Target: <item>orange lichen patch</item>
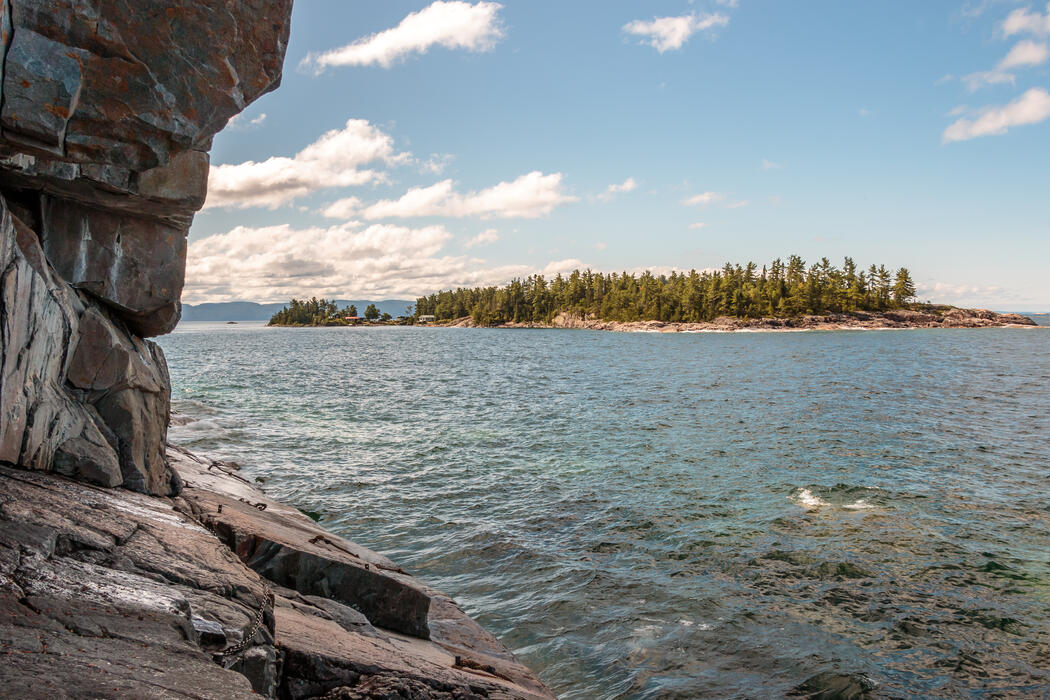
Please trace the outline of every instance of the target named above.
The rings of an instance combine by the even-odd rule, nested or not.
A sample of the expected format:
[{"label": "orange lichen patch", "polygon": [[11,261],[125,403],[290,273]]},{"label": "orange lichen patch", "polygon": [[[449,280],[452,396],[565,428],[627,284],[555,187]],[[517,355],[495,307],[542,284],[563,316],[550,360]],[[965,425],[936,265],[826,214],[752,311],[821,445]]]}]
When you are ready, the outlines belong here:
[{"label": "orange lichen patch", "polygon": [[29,88],[31,85],[30,81],[26,80],[23,79],[21,82],[21,86],[24,88]]},{"label": "orange lichen patch", "polygon": [[84,61],[82,56],[78,53],[74,51],[70,51],[65,54],[68,58],[75,60],[80,68],[82,73],[84,69]]},{"label": "orange lichen patch", "polygon": [[69,109],[65,107],[51,104],[45,104],[44,109],[48,112],[64,120],[68,120],[71,114]]}]

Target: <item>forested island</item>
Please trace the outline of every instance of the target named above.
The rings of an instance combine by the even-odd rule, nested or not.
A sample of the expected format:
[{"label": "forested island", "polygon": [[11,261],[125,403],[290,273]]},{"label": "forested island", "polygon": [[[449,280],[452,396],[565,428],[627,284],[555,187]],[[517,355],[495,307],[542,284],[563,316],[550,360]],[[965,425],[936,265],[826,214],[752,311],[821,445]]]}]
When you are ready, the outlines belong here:
[{"label": "forested island", "polygon": [[973,327],[1036,324],[1027,317],[916,301],[916,286],[909,269],[902,267],[892,272],[883,265],[871,265],[863,270],[848,256],[839,268],[825,258],[809,266],[798,256],[790,256],[786,263],[778,258],[768,265],[728,263],[719,270],[676,272],[669,275],[577,271],[548,280],[541,274],[513,280],[508,285],[447,290],[416,299],[413,315],[394,319],[370,304],[361,318],[355,306],[341,308],[326,299],[293,300],[269,320],[270,326],[341,326],[368,323],[411,324],[425,321],[445,325],[496,327],[558,327],[609,330],[713,330],[872,327]]},{"label": "forested island", "polygon": [[307,300],[292,299],[286,306],[271,317],[267,325],[272,326],[345,326],[358,324],[362,322],[372,323],[379,322],[384,323],[392,321],[393,317],[388,313],[381,313],[374,303],[366,307],[363,317],[359,316],[355,305],[338,308],[335,302],[315,297]]},{"label": "forested island", "polygon": [[848,256],[839,269],[826,258],[808,266],[800,256],[790,256],[786,263],[779,258],[761,268],[751,261],[745,265],[728,263],[719,270],[676,272],[666,275],[577,271],[548,280],[541,275],[515,280],[504,286],[449,290],[416,299],[415,317],[432,316],[436,322],[459,326],[584,328],[600,330],[655,330],[672,331],[707,330],[968,327],[1035,325],[1031,319],[1017,315],[916,302],[916,286],[909,269],[901,267],[893,273],[882,264],[861,268]]},{"label": "forested island", "polygon": [[505,286],[444,291],[416,300],[416,315],[432,314],[438,321],[471,317],[477,325],[497,325],[509,323],[550,323],[560,314],[618,322],[659,321],[667,323],[703,323],[722,317],[746,319],[796,317],[806,315],[860,311],[877,312],[910,307],[917,288],[907,267],[892,272],[884,266],[871,265],[864,271],[849,257],[839,269],[826,258],[808,267],[801,257],[791,255],[786,263],[777,258],[768,266],[728,264],[719,270],[676,272],[666,275],[574,271],[567,276],[558,275],[548,282],[541,274],[513,281]]}]

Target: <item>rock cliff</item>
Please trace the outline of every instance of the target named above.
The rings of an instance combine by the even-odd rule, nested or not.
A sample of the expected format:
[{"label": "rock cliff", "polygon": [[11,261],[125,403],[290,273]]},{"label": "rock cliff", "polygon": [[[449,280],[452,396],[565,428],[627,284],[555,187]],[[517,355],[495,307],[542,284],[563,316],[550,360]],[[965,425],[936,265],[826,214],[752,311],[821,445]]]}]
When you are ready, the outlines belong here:
[{"label": "rock cliff", "polygon": [[406,574],[387,558],[326,532],[297,511],[267,498],[222,465],[198,459],[166,444],[171,391],[164,354],[149,338],[170,331],[179,320],[189,225],[205,199],[211,139],[236,113],[280,82],[293,0],[0,0],[0,686],[9,697],[332,698],[506,699],[539,700],[553,697],[536,677],[447,597]]},{"label": "rock cliff", "polygon": [[151,495],[176,495],[180,483],[163,456],[170,395],[164,356],[148,337],[169,332],[179,320],[188,228],[206,195],[209,148],[213,135],[250,102],[279,84],[288,35],[291,0],[243,0],[199,3],[186,0],[0,0],[0,347],[0,461],[105,486],[121,485]]}]

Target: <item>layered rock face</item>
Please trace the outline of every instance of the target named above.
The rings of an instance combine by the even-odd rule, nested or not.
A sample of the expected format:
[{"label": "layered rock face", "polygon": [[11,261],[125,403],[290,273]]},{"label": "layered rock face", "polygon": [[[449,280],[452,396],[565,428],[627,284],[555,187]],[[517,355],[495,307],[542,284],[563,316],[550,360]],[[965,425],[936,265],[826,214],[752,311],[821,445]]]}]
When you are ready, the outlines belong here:
[{"label": "layered rock face", "polygon": [[0,0],[0,305],[0,462],[61,474],[102,486],[123,486],[153,495],[177,494],[180,482],[164,455],[170,391],[163,353],[146,338],[170,332],[179,320],[188,228],[206,193],[209,149],[213,135],[247,104],[279,84],[289,29],[291,0],[240,0],[201,3],[188,0]]}]

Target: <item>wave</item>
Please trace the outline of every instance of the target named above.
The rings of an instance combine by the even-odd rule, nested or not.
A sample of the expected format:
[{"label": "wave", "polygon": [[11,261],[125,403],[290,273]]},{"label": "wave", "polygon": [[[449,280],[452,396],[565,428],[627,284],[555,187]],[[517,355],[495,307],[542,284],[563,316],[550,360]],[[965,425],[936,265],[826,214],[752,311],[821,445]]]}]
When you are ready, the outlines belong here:
[{"label": "wave", "polygon": [[788,498],[807,510],[818,510],[824,508],[840,508],[848,510],[864,510],[877,508],[879,506],[870,502],[870,494],[853,500],[848,500],[851,496],[855,496],[858,491],[865,492],[877,492],[878,489],[859,487],[852,487],[841,484],[828,489],[813,486],[796,488]]}]

